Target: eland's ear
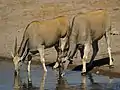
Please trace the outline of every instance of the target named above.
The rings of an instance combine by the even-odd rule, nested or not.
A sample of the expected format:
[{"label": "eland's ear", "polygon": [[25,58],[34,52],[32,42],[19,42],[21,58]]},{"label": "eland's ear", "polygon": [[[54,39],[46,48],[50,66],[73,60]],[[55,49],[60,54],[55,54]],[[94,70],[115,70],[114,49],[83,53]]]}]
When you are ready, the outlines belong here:
[{"label": "eland's ear", "polygon": [[14,57],[17,53],[17,36],[15,40],[14,51]]}]

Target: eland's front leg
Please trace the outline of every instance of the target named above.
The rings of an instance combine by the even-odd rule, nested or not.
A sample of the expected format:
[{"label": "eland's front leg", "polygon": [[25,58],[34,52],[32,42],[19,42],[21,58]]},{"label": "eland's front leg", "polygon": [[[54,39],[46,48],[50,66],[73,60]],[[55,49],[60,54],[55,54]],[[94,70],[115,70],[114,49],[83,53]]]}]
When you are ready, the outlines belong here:
[{"label": "eland's front leg", "polygon": [[32,56],[30,55],[28,55],[28,69],[27,67],[28,75],[28,82],[29,86],[32,86],[31,73],[31,62]]},{"label": "eland's front leg", "polygon": [[40,59],[45,73],[46,71],[47,73],[47,69],[45,65],[45,64],[44,51],[44,46],[40,46],[38,49],[38,50],[40,54]]}]

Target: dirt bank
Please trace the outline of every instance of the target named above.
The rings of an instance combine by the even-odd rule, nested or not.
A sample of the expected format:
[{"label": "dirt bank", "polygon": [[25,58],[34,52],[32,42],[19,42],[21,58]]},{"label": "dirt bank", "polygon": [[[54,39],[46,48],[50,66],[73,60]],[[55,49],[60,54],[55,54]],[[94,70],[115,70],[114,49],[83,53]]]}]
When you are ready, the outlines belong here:
[{"label": "dirt bank", "polygon": [[[57,16],[64,15],[73,15],[76,13],[81,12],[85,12],[100,9],[107,9],[109,12],[111,16],[112,22],[112,31],[119,33],[120,15],[120,1],[118,0],[96,0],[33,0],[1,0],[0,3],[0,56],[5,57],[11,57],[10,52],[13,50],[14,40],[17,35],[18,41],[18,46],[19,46],[22,36],[23,32],[25,28],[28,23],[34,20],[41,20],[50,19]],[[112,36],[112,52],[114,53],[120,51],[119,46],[120,48],[120,37],[119,35],[117,36]],[[106,55],[106,45],[104,44],[104,40],[101,40],[100,43],[100,51],[98,56],[103,57]],[[46,55],[47,59],[51,60],[55,60],[56,54],[54,50],[52,49],[48,49],[46,53]]]}]

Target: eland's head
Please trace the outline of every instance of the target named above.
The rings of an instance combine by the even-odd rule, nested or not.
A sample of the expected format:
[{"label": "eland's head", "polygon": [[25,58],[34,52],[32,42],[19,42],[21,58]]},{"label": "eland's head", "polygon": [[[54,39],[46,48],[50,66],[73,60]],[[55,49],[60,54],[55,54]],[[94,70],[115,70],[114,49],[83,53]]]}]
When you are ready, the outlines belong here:
[{"label": "eland's head", "polygon": [[13,60],[12,58],[15,68],[15,75],[18,75],[20,68],[20,67],[22,64],[22,60],[23,58],[19,56],[17,49],[17,39],[16,37],[14,48],[14,53],[11,53],[12,55]]}]

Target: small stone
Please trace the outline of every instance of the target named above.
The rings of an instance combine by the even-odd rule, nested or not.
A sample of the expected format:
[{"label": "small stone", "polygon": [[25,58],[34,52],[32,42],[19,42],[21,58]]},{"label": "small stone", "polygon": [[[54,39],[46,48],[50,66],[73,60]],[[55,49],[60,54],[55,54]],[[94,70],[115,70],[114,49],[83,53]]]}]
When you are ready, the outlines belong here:
[{"label": "small stone", "polygon": [[96,71],[96,74],[99,74],[99,71]]}]

